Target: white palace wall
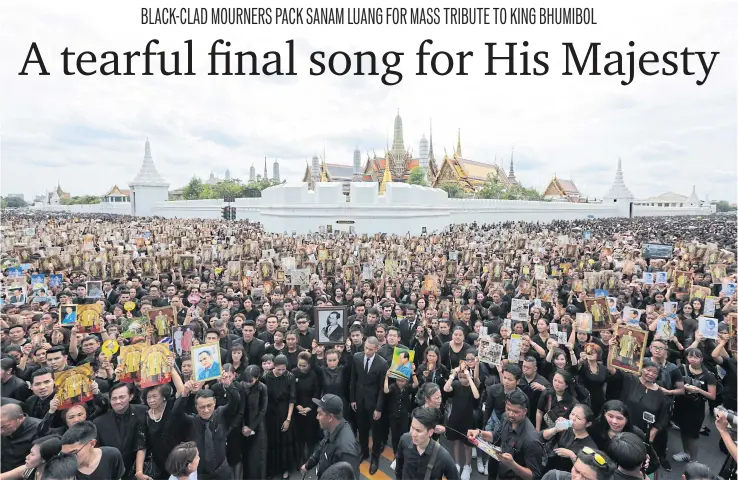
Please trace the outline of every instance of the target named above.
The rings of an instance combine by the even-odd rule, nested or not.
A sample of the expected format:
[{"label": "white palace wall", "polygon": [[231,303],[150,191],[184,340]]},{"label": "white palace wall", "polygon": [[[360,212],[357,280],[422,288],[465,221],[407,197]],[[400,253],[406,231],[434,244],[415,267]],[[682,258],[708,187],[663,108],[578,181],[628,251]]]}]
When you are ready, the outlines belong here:
[{"label": "white palace wall", "polygon": [[[332,225],[334,230],[348,230],[352,225],[357,233],[372,233],[420,234],[425,226],[429,232],[457,223],[492,223],[506,221],[549,222],[553,220],[570,220],[624,216],[624,205],[613,203],[582,203],[468,199],[449,199],[444,190],[397,183],[388,184],[384,195],[378,195],[378,183],[370,182],[351,183],[350,201],[342,192],[342,183],[319,183],[315,191],[309,190],[307,184],[283,184],[263,190],[261,198],[238,198],[231,205],[236,207],[238,220],[261,222],[267,231],[304,234],[318,231],[320,225]],[[160,201],[145,205],[138,204],[141,211],[148,211],[152,215],[168,218],[205,219],[220,219],[225,203],[220,199],[205,200]],[[633,216],[709,215],[712,211],[711,207],[677,208],[633,206]],[[131,214],[131,204],[101,204],[96,205],[44,206],[45,209],[83,213],[110,213]]]}]

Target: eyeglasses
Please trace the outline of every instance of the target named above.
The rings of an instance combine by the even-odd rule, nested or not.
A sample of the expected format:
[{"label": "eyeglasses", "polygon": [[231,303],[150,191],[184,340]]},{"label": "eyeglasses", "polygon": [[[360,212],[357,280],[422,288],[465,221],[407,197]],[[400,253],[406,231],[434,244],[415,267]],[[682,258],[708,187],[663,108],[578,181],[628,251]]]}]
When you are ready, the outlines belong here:
[{"label": "eyeglasses", "polygon": [[590,447],[583,447],[581,451],[581,452],[588,455],[592,455],[593,456],[596,463],[601,467],[605,467],[607,464],[607,462],[605,458]]},{"label": "eyeglasses", "polygon": [[78,453],[92,443],[90,442],[92,441],[86,443],[86,444],[79,448],[75,450],[66,453],[74,455],[78,454]]}]

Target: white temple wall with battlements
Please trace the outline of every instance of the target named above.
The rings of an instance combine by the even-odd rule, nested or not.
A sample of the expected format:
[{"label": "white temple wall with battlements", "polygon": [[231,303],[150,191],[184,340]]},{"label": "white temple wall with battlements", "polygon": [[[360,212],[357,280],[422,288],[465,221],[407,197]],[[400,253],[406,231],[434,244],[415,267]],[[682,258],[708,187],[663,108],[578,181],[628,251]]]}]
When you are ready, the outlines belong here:
[{"label": "white temple wall with battlements", "polygon": [[[370,182],[351,183],[351,192],[348,203],[342,192],[342,185],[338,183],[319,183],[314,191],[308,189],[308,184],[283,184],[263,190],[261,198],[239,198],[231,205],[237,208],[237,219],[262,223],[267,231],[290,234],[294,231],[300,234],[318,231],[321,225],[332,225],[333,230],[348,230],[353,226],[356,233],[421,234],[424,226],[428,232],[442,229],[451,224],[476,222],[481,224],[508,221],[549,222],[553,220],[572,220],[594,218],[620,217],[626,215],[623,203],[582,203],[468,199],[449,199],[444,190],[398,183],[388,184],[384,195],[378,195],[378,184]],[[220,219],[224,202],[219,199],[211,200],[155,201],[147,205],[137,202],[137,210],[166,218]],[[706,215],[713,213],[711,207],[675,208],[633,206],[633,216],[674,215]],[[54,210],[84,213],[110,213],[131,214],[131,205],[98,204],[49,207]]]}]

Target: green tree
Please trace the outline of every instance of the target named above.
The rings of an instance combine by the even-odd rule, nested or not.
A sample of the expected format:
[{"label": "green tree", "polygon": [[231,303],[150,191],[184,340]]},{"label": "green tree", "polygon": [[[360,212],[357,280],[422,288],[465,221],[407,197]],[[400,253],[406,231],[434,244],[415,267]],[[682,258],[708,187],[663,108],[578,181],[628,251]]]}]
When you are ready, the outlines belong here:
[{"label": "green tree", "polygon": [[491,199],[519,200],[538,201],[542,201],[542,195],[534,189],[524,187],[518,183],[507,187],[495,176],[488,175],[487,179],[480,190],[476,192],[476,198]]},{"label": "green tree", "polygon": [[188,185],[184,188],[183,193],[183,198],[187,200],[192,200],[201,198],[201,194],[203,189],[203,184],[201,180],[197,176],[193,176]]},{"label": "green tree", "polygon": [[440,187],[447,192],[449,198],[462,198],[464,193],[463,190],[459,185],[455,184],[445,184]]},{"label": "green tree", "polygon": [[505,191],[505,187],[499,180],[496,176],[494,177],[488,174],[487,179],[480,190],[476,194],[477,198],[488,199],[498,199],[503,198]]},{"label": "green tree", "polygon": [[411,169],[408,179],[408,183],[416,185],[427,186],[427,184],[423,170],[419,167],[414,167],[416,168]]},{"label": "green tree", "polygon": [[237,197],[241,196],[243,190],[243,186],[238,182],[234,180],[229,180],[220,182],[213,187],[214,191],[216,192],[217,198],[224,198],[228,196]]},{"label": "green tree", "polygon": [[77,205],[96,204],[101,202],[100,197],[89,195],[83,196],[75,196],[68,198],[64,198],[60,199],[60,205]]},{"label": "green tree", "polygon": [[26,207],[27,203],[23,199],[16,197],[8,197],[3,199],[2,204],[2,208],[19,208]]},{"label": "green tree", "polygon": [[720,201],[715,202],[716,208],[716,212],[723,212],[736,211],[738,207],[734,206],[731,206],[728,202],[724,200],[720,200]]},{"label": "green tree", "polygon": [[204,184],[201,189],[199,198],[202,199],[214,199],[218,198],[218,193],[215,188],[211,185]]}]

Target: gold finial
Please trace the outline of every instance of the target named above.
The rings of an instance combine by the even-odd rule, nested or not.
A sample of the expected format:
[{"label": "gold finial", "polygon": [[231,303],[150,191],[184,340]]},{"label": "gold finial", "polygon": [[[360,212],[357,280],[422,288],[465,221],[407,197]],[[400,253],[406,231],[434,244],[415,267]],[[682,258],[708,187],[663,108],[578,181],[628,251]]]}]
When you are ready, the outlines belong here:
[{"label": "gold finial", "polygon": [[381,181],[379,189],[379,193],[380,195],[384,195],[386,190],[386,186],[387,184],[392,182],[391,174],[390,173],[388,165],[385,169],[382,181]]},{"label": "gold finial", "polygon": [[461,145],[460,136],[460,127],[458,130],[457,138],[457,142],[456,155],[459,157],[463,156],[462,155]]}]

